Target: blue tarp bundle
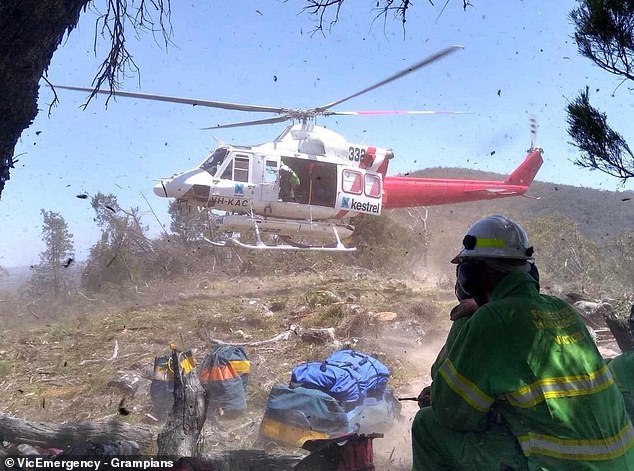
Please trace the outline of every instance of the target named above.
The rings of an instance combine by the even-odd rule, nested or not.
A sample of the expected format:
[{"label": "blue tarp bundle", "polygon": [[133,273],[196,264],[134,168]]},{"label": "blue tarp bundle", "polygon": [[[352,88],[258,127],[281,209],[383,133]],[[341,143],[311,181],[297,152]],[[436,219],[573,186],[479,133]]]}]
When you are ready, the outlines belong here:
[{"label": "blue tarp bundle", "polygon": [[336,365],[349,371],[358,381],[360,390],[363,397],[372,397],[381,398],[385,392],[390,373],[388,368],[378,360],[373,357],[351,349],[345,349],[334,352],[324,361],[329,364]]},{"label": "blue tarp bundle", "polygon": [[330,394],[339,401],[347,411],[363,403],[367,397],[379,398],[383,397],[389,376],[389,369],[375,358],[351,349],[347,349],[334,352],[323,362],[310,362],[299,365],[292,370],[291,385],[320,390]]},{"label": "blue tarp bundle", "polygon": [[310,362],[299,365],[292,370],[291,382],[291,386],[299,386],[310,389],[315,389],[326,393],[337,399],[346,410],[354,408],[362,399],[362,392],[357,378],[351,374],[348,370],[336,365],[323,362]]}]

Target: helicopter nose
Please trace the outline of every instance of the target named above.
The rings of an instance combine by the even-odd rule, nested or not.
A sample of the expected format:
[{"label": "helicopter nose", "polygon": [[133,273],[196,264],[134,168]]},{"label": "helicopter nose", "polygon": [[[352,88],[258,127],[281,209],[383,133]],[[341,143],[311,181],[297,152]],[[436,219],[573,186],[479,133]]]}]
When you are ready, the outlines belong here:
[{"label": "helicopter nose", "polygon": [[167,179],[161,179],[153,188],[154,193],[160,197],[175,198],[181,198],[187,194],[191,189],[192,185],[188,180],[188,175],[183,174],[173,178]]},{"label": "helicopter nose", "polygon": [[161,197],[194,200],[204,203],[208,200],[211,186],[210,176],[207,172],[195,169],[183,173],[167,179],[162,179],[154,186],[153,190],[155,194]]},{"label": "helicopter nose", "polygon": [[154,184],[153,190],[156,195],[160,197],[168,197],[168,193],[165,184],[164,180],[161,179],[155,186]]}]

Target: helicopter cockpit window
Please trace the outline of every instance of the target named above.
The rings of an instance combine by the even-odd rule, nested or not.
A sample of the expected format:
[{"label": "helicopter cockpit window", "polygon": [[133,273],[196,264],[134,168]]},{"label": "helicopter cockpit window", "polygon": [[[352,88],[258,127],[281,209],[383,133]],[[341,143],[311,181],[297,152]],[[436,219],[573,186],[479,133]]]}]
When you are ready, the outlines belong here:
[{"label": "helicopter cockpit window", "polygon": [[361,194],[363,190],[362,187],[362,174],[356,171],[348,170],[343,170],[343,181],[342,183],[344,192],[354,194]]},{"label": "helicopter cockpit window", "polygon": [[249,158],[246,156],[236,156],[234,162],[234,180],[240,182],[248,182],[249,178]]},{"label": "helicopter cockpit window", "polygon": [[249,166],[250,160],[249,156],[245,155],[236,155],[228,164],[224,170],[221,177],[223,179],[232,180],[240,182],[249,182]]},{"label": "helicopter cockpit window", "polygon": [[224,160],[229,150],[225,147],[222,147],[215,150],[203,164],[201,164],[200,168],[206,171],[214,177],[220,165]]},{"label": "helicopter cockpit window", "polygon": [[381,196],[381,191],[380,178],[375,175],[365,174],[365,187],[364,191],[366,196],[377,198]]}]

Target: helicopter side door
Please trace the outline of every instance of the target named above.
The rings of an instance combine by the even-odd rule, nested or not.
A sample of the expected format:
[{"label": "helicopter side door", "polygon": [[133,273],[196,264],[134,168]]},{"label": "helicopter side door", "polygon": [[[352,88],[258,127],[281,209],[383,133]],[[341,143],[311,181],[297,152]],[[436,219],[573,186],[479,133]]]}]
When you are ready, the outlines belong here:
[{"label": "helicopter side door", "polygon": [[381,214],[382,204],[382,175],[376,172],[368,171],[354,167],[340,166],[336,208],[345,211],[353,213],[361,213],[375,215]]},{"label": "helicopter side door", "polygon": [[258,198],[265,202],[273,202],[278,201],[279,187],[279,170],[280,164],[279,157],[262,155],[260,158],[256,159],[260,163],[260,167],[258,169],[254,168],[254,175],[260,175],[260,181],[258,184],[259,191],[256,192],[256,198]]}]

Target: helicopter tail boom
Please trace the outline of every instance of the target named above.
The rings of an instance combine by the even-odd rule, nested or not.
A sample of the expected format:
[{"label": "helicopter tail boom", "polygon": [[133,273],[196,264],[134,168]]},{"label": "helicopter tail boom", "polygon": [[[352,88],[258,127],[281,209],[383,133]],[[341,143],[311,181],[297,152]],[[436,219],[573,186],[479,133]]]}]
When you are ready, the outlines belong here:
[{"label": "helicopter tail boom", "polygon": [[497,181],[425,178],[419,178],[390,176],[384,177],[384,188],[383,209],[389,209],[409,207],[439,205],[523,195],[528,189],[543,162],[541,148],[535,148],[530,150],[523,162],[503,181]]}]

